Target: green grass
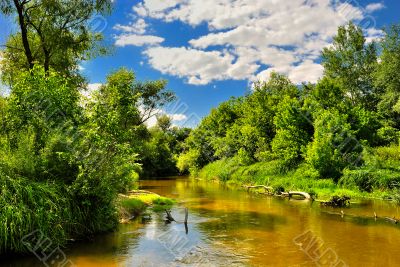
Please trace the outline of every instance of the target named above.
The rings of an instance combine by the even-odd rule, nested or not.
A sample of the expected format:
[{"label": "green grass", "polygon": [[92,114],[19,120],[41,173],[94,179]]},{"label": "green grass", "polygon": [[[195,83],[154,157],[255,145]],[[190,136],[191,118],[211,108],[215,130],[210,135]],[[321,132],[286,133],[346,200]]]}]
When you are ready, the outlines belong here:
[{"label": "green grass", "polygon": [[334,195],[342,196],[345,195],[355,198],[384,198],[393,194],[393,190],[388,186],[395,181],[400,181],[400,173],[386,169],[377,169],[372,172],[374,182],[371,186],[371,190],[362,190],[362,185],[365,181],[362,179],[354,179],[354,174],[358,172],[362,172],[362,170],[346,170],[344,175],[337,185],[332,179],[320,179],[317,173],[304,163],[300,165],[297,169],[285,173],[281,173],[279,161],[264,162],[260,162],[247,166],[243,166],[234,158],[229,158],[216,161],[207,165],[195,174],[199,178],[209,180],[216,180],[229,183],[241,185],[248,185],[252,184],[272,186],[274,188],[283,187],[285,191],[294,190],[304,191],[313,194],[322,199],[327,199]]},{"label": "green grass", "polygon": [[53,250],[57,246],[61,246],[65,245],[67,239],[77,236],[85,232],[85,226],[81,222],[84,215],[80,210],[76,208],[69,195],[60,185],[53,183],[47,183],[33,182],[21,177],[11,178],[0,171],[0,254],[5,252],[24,253],[29,251],[29,245],[33,247],[36,245],[33,240],[27,245],[22,242],[24,236],[28,235],[36,231],[51,241]]},{"label": "green grass", "polygon": [[134,194],[127,196],[121,197],[119,201],[119,209],[120,217],[122,221],[133,216],[137,216],[143,213],[146,209],[150,207],[154,211],[162,211],[166,209],[170,209],[175,203],[175,201],[169,198],[163,197],[157,194],[153,193],[145,193],[143,194]]}]

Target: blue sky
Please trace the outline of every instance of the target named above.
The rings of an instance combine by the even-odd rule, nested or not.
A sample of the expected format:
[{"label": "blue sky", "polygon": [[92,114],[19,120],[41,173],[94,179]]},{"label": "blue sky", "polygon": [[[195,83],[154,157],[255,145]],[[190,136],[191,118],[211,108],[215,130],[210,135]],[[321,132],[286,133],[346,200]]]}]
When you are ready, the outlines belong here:
[{"label": "blue sky", "polygon": [[[82,71],[93,88],[104,82],[107,74],[123,66],[134,70],[138,80],[168,79],[168,88],[176,93],[179,103],[171,106],[165,111],[175,119],[175,124],[190,126],[197,123],[200,118],[208,114],[210,109],[233,96],[243,95],[254,80],[267,80],[271,71],[276,71],[287,74],[295,84],[304,81],[316,82],[322,74],[319,55],[322,48],[329,45],[338,26],[351,19],[363,26],[368,40],[379,38],[383,26],[399,22],[400,1],[396,0],[375,1],[303,0],[280,1],[270,0],[146,0],[140,1],[114,0],[114,9],[111,15],[104,17],[95,17],[91,24],[94,29],[103,32],[107,44],[115,46],[111,55],[81,63]],[[10,20],[0,16],[0,43],[4,44],[8,34],[16,28]]]}]

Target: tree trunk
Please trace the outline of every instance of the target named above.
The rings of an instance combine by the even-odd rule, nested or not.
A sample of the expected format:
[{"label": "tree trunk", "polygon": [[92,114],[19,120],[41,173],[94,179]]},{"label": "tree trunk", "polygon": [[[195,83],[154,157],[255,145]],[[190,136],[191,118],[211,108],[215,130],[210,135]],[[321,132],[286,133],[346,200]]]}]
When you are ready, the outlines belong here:
[{"label": "tree trunk", "polygon": [[28,39],[28,34],[27,27],[25,22],[24,13],[24,3],[20,3],[19,0],[13,0],[15,6],[17,10],[19,23],[21,31],[21,35],[24,49],[25,56],[26,56],[29,67],[29,69],[32,69],[34,65],[33,60],[33,58]]}]

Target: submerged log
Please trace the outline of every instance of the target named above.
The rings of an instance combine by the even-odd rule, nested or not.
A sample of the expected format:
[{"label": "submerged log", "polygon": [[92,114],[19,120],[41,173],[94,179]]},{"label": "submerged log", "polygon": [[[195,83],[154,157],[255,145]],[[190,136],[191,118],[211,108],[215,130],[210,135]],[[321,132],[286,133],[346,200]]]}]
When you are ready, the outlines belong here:
[{"label": "submerged log", "polygon": [[395,217],[391,218],[392,217],[385,217],[385,221],[386,220],[395,224],[399,223],[398,222],[398,221]]}]

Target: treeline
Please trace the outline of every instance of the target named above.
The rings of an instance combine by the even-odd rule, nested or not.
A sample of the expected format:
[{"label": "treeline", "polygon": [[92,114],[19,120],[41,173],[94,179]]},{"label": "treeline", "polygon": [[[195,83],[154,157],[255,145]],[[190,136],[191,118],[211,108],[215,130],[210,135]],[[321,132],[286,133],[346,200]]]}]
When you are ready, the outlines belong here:
[{"label": "treeline", "polygon": [[310,190],[319,184],[324,187],[329,179],[333,182],[328,186],[339,186],[370,192],[374,190],[386,190],[394,188],[400,180],[400,72],[400,24],[385,29],[383,38],[377,42],[367,42],[362,30],[352,23],[339,28],[331,46],[322,50],[322,63],[324,67],[324,75],[317,84],[305,83],[301,85],[295,85],[284,75],[273,73],[268,81],[255,83],[247,95],[224,102],[212,111],[189,136],[185,142],[185,152],[180,155],[178,165],[181,171],[189,171],[193,174],[223,180],[235,180],[248,183],[272,183],[277,186],[283,185],[287,187]]},{"label": "treeline", "polygon": [[[118,216],[115,203],[117,194],[135,188],[138,176],[172,175],[177,173],[176,158],[181,151],[180,143],[188,136],[189,130],[172,127],[168,116],[158,116],[158,124],[149,130],[145,123],[164,105],[174,100],[174,94],[166,89],[166,82],[162,80],[139,82],[132,71],[121,69],[110,74],[101,88],[87,97],[82,94],[87,82],[79,71],[79,62],[108,52],[106,47],[102,47],[102,34],[90,31],[90,19],[96,14],[110,13],[111,1],[1,1],[0,8],[3,14],[15,17],[19,30],[10,36],[1,55],[1,80],[10,90],[8,96],[0,96],[0,254],[11,252],[27,252],[36,247],[37,238],[46,238],[55,247],[66,244],[69,239],[86,238],[94,233],[111,230],[117,226]],[[39,235],[35,238],[25,239],[34,234]]]}]

